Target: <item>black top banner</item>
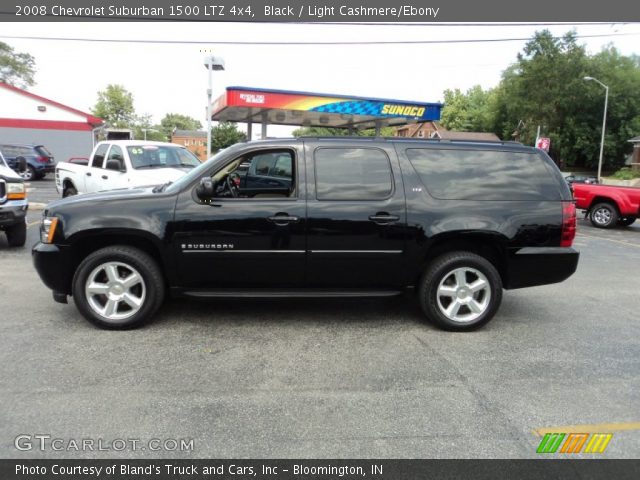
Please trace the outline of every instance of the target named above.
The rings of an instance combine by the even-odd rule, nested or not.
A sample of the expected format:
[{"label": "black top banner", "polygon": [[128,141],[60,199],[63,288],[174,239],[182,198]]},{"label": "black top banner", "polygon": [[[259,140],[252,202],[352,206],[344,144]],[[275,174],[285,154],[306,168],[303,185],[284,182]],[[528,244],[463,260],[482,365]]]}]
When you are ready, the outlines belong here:
[{"label": "black top banner", "polygon": [[171,460],[156,459],[152,460],[0,460],[0,479],[5,480],[30,480],[35,479],[82,480],[97,479],[120,480],[199,480],[203,479],[272,480],[351,480],[364,478],[374,480],[407,480],[426,479],[448,480],[457,479],[492,480],[508,479],[531,480],[558,479],[595,479],[637,480],[640,474],[640,461],[636,460],[353,460],[346,459],[316,460]]},{"label": "black top banner", "polygon": [[198,21],[221,22],[458,22],[539,22],[591,22],[595,21],[618,22],[631,22],[640,21],[640,10],[635,2],[627,0],[609,0],[605,2],[590,0],[575,2],[551,0],[538,0],[534,2],[527,2],[508,0],[359,0],[316,0],[312,1],[276,0],[265,2],[254,0],[78,0],[18,0],[4,3],[0,8],[0,21]]}]

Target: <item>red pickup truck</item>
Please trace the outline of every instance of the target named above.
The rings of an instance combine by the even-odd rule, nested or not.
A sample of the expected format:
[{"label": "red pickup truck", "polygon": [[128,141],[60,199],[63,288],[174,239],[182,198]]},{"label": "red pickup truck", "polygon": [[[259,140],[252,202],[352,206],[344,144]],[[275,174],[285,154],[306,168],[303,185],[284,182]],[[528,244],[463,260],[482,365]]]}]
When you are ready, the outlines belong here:
[{"label": "red pickup truck", "polygon": [[640,215],[640,188],[615,186],[598,184],[585,184],[573,183],[572,187],[577,209],[584,210],[594,226],[600,228],[610,228],[617,225],[630,226]]}]

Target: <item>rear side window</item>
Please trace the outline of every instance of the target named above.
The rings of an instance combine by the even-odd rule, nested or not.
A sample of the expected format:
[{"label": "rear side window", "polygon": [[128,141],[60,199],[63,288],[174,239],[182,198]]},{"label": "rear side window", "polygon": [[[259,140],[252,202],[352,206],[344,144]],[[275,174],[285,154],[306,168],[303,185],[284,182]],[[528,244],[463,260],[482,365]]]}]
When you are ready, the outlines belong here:
[{"label": "rear side window", "polygon": [[535,153],[510,152],[505,151],[436,149],[407,149],[406,154],[427,189],[432,196],[439,199],[454,200],[560,200],[560,192],[553,177],[544,164],[543,159]]},{"label": "rear side window", "polygon": [[3,155],[4,155],[8,157],[12,157],[20,155],[17,147],[9,145],[4,145],[0,147],[2,149]]},{"label": "rear side window", "polygon": [[384,151],[372,148],[320,148],[315,151],[316,195],[318,200],[379,200],[388,198],[392,192],[392,178],[390,162],[388,157]]},{"label": "rear side window", "polygon": [[38,154],[42,156],[45,156],[50,157],[53,155],[43,146],[36,146],[35,149]]},{"label": "rear side window", "polygon": [[109,144],[102,144],[97,148],[93,158],[91,166],[97,168],[102,168],[102,166]]}]

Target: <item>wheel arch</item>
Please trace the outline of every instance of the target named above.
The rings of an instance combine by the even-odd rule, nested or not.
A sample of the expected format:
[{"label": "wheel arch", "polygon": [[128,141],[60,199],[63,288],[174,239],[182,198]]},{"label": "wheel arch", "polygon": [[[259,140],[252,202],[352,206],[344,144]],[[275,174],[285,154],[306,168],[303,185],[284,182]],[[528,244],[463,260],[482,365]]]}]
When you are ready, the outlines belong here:
[{"label": "wheel arch", "polygon": [[418,274],[414,280],[416,286],[418,284],[422,275],[428,266],[437,258],[444,254],[455,251],[466,251],[474,253],[486,259],[495,267],[504,283],[507,278],[507,238],[499,233],[493,232],[482,232],[474,231],[472,232],[447,232],[433,237],[425,248],[422,256],[422,260]]},{"label": "wheel arch", "polygon": [[105,232],[102,230],[83,232],[69,238],[69,244],[72,252],[73,272],[75,272],[83,259],[92,253],[103,248],[121,245],[136,248],[146,253],[156,261],[161,271],[166,285],[168,284],[168,280],[166,272],[166,260],[163,255],[161,247],[158,243],[157,239],[147,232],[128,229],[118,229]]},{"label": "wheel arch", "polygon": [[592,200],[586,212],[591,212],[592,208],[596,205],[600,203],[606,203],[610,204],[615,208],[620,216],[621,212],[618,200],[613,196],[608,196],[596,195]]}]

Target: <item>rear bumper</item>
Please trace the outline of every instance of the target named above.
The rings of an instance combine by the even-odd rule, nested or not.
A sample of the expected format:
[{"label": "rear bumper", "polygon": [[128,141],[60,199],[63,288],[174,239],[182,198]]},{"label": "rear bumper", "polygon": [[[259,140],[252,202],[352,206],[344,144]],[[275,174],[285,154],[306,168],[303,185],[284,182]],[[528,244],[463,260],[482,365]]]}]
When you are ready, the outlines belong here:
[{"label": "rear bumper", "polygon": [[44,164],[36,163],[31,165],[35,170],[37,173],[42,174],[47,173],[51,173],[55,171],[55,164]]},{"label": "rear bumper", "polygon": [[580,253],[572,248],[556,247],[527,247],[510,252],[507,266],[505,288],[512,289],[550,284],[561,282],[567,279],[576,271]]},{"label": "rear bumper", "polygon": [[73,276],[73,263],[70,254],[66,248],[51,244],[44,244],[39,242],[32,248],[32,257],[35,268],[44,284],[56,293],[71,294],[71,284]]}]

